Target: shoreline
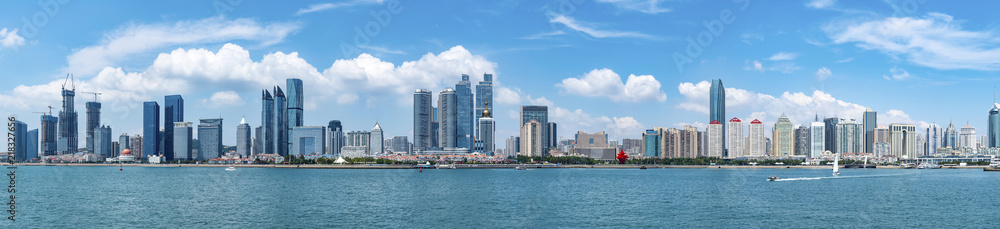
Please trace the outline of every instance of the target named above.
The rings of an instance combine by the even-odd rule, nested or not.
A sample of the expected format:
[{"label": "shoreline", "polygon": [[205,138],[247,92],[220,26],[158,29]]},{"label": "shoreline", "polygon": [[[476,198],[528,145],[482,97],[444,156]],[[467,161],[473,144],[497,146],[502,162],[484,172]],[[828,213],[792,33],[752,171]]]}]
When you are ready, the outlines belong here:
[{"label": "shoreline", "polygon": [[[434,170],[434,166],[420,165],[371,165],[365,164],[343,165],[317,164],[289,165],[250,165],[204,164],[99,164],[77,163],[18,163],[14,166],[112,166],[135,167],[200,167],[209,168],[214,167],[223,168],[231,166],[239,168],[279,168],[302,169],[420,169],[425,168]],[[458,164],[455,169],[512,169],[519,166],[530,168],[587,168],[610,169],[638,169],[643,166],[650,169],[654,168],[671,169],[830,169],[830,166],[737,166],[681,165],[580,165],[528,164]],[[940,169],[983,169],[989,166],[945,166]],[[879,166],[875,169],[904,169],[900,166]]]}]

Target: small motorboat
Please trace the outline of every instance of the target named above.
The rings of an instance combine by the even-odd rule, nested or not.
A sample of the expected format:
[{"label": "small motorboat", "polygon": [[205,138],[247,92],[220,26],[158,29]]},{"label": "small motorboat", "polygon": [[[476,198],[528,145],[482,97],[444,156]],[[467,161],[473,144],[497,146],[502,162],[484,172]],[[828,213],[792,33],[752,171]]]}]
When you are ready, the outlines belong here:
[{"label": "small motorboat", "polygon": [[645,166],[640,166],[640,169],[647,169],[647,167]]},{"label": "small motorboat", "polygon": [[770,176],[772,177],[768,177],[768,181],[776,181],[780,179],[778,176]]},{"label": "small motorboat", "polygon": [[515,167],[515,170],[528,170],[524,167],[522,166],[519,166]]},{"label": "small motorboat", "polygon": [[225,169],[227,171],[234,171],[237,169],[233,166],[231,166]]}]

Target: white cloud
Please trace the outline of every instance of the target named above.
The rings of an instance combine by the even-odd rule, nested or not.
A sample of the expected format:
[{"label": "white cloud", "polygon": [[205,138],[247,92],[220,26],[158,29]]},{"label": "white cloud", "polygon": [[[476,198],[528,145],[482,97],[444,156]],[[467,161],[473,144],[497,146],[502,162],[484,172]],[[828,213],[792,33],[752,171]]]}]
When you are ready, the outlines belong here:
[{"label": "white cloud", "polygon": [[338,103],[343,104],[351,104],[356,102],[359,98],[359,96],[355,94],[343,94],[337,97],[337,99]]},{"label": "white cloud", "polygon": [[893,80],[897,81],[904,80],[910,78],[910,74],[905,70],[897,67],[893,67],[888,75],[883,75],[884,79],[892,81]]},{"label": "white cloud", "polygon": [[819,9],[827,8],[832,6],[835,2],[835,0],[813,0],[805,4],[808,7]]},{"label": "white cloud", "polygon": [[299,9],[294,15],[301,15],[309,13],[322,11],[326,10],[353,6],[357,5],[370,4],[382,4],[385,0],[354,0],[350,1],[347,1],[335,3],[329,3],[313,4],[306,8]]},{"label": "white cloud", "polygon": [[171,46],[223,42],[235,40],[245,40],[256,41],[265,46],[283,41],[285,37],[299,29],[299,25],[292,23],[278,23],[262,24],[253,19],[242,19],[228,20],[219,16],[193,21],[182,21],[171,24],[167,23],[143,25],[132,25],[120,28],[105,35],[105,39],[100,44],[79,49],[67,57],[68,64],[67,71],[82,75],[90,75],[106,67],[115,66],[118,62],[134,58],[136,54],[140,54]]},{"label": "white cloud", "polygon": [[667,99],[666,94],[660,89],[662,84],[650,75],[629,75],[625,83],[623,83],[620,75],[609,69],[606,68],[602,69],[595,69],[585,74],[580,78],[568,78],[563,80],[560,84],[555,85],[564,89],[566,93],[590,97],[606,97],[614,101],[638,102],[647,101],[656,101],[663,102]]},{"label": "white cloud", "polygon": [[962,69],[1000,71],[1000,40],[994,39],[999,35],[991,30],[978,31],[965,29],[949,15],[938,13],[930,13],[921,18],[913,17],[892,17],[875,20],[863,21],[834,22],[826,25],[824,29],[833,42],[839,44],[854,43],[860,48],[870,50],[877,50],[894,57],[902,57],[915,64],[938,69]]},{"label": "white cloud", "polygon": [[389,48],[378,46],[362,45],[357,47],[373,51],[377,53],[393,54],[397,54],[401,55],[406,54],[404,51],[400,50],[389,49]]},{"label": "white cloud", "polygon": [[749,33],[745,33],[741,35],[741,38],[743,42],[749,45],[751,45],[756,42],[762,42],[764,41],[764,37],[760,35],[756,34]]},{"label": "white cloud", "polygon": [[669,8],[665,8],[658,6],[662,0],[597,0],[597,2],[608,3],[614,4],[616,7],[621,8],[627,10],[631,10],[649,14],[655,14],[669,12],[672,10]]},{"label": "white cloud", "polygon": [[766,71],[774,71],[784,73],[791,73],[796,71],[800,69],[798,66],[791,62],[783,61],[775,62],[771,63],[770,62],[768,66],[764,66],[760,60],[755,60],[751,61],[746,59],[745,63],[744,70],[751,71],[765,72]]},{"label": "white cloud", "polygon": [[554,36],[566,34],[563,30],[555,30],[557,31],[548,32],[544,32],[523,37],[521,39],[533,40],[547,38]]},{"label": "white cloud", "polygon": [[495,93],[494,91],[495,99],[496,103],[501,104],[508,105],[512,105],[521,104],[522,101],[520,89],[516,88],[500,87],[495,87]]},{"label": "white cloud", "polygon": [[836,63],[845,63],[850,62],[854,60],[854,58],[849,58],[851,57],[840,60],[836,61]]},{"label": "white cloud", "polygon": [[792,53],[780,52],[775,54],[768,58],[766,59],[773,61],[785,61],[797,59],[798,55],[797,53]]},{"label": "white cloud", "polygon": [[[765,126],[773,124],[782,114],[787,115],[793,123],[800,125],[813,121],[816,115],[822,117],[835,117],[861,120],[863,112],[868,108],[862,105],[839,100],[822,91],[816,90],[811,93],[797,92],[784,92],[779,97],[735,88],[726,88],[726,98],[727,116],[751,119],[758,119],[765,122]],[[677,108],[708,115],[709,111],[708,107],[710,82],[706,81],[695,83],[686,82],[679,84],[678,89],[685,101],[679,104]],[[903,112],[898,110],[890,111],[894,115],[890,118],[880,119],[880,123],[887,121],[916,124]]]},{"label": "white cloud", "polygon": [[214,108],[225,107],[240,106],[246,103],[243,100],[239,95],[239,94],[233,91],[219,91],[210,96],[210,98],[202,100],[202,103],[207,105],[207,107]]},{"label": "white cloud", "polygon": [[695,127],[699,129],[704,130],[707,128],[707,123],[697,122],[698,121],[691,123],[684,122],[676,123],[675,122],[674,127],[678,128],[682,128],[686,126],[690,126]]},{"label": "white cloud", "polygon": [[24,45],[25,39],[17,34],[18,30],[14,29],[9,30],[6,28],[2,28],[0,31],[0,48],[11,48]]},{"label": "white cloud", "polygon": [[825,67],[821,67],[823,68],[818,69],[816,73],[815,74],[818,80],[822,81],[831,76],[832,76],[832,72],[829,68]]},{"label": "white cloud", "polygon": [[595,38],[635,38],[652,39],[653,37],[646,34],[635,32],[604,30],[597,29],[579,22],[572,18],[564,15],[555,15],[550,19],[550,23],[559,23],[569,28],[589,35]]}]

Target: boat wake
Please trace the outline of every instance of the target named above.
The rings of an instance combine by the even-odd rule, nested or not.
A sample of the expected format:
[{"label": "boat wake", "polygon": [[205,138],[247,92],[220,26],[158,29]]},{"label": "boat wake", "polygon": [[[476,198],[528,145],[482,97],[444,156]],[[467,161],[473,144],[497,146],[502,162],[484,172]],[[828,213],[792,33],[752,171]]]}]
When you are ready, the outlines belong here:
[{"label": "boat wake", "polygon": [[887,175],[875,175],[853,176],[840,176],[818,177],[810,177],[788,178],[781,178],[774,181],[796,181],[811,180],[834,179],[860,178],[869,178],[880,177],[895,176],[906,175],[904,174],[891,174]]}]

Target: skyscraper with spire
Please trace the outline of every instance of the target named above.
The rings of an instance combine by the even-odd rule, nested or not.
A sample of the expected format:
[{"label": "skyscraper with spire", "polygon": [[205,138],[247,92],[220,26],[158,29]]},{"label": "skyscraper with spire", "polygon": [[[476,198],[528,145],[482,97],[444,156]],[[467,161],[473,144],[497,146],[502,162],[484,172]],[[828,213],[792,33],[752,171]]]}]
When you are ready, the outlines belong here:
[{"label": "skyscraper with spire", "polygon": [[495,129],[494,119],[492,118],[490,109],[489,108],[489,101],[486,101],[484,105],[486,109],[482,109],[481,116],[478,120],[478,125],[479,129],[478,138],[482,143],[483,152],[488,155],[493,156],[495,148],[495,141],[494,137]]},{"label": "skyscraper with spire", "polygon": [[[492,108],[486,104],[493,104],[493,88],[492,81],[493,75],[484,73],[483,77],[483,81],[480,81],[478,85],[476,85],[475,101],[476,111],[473,113],[476,115],[482,115],[484,110],[489,110],[492,114]],[[476,133],[482,133],[479,130],[479,123],[477,123],[477,129]],[[491,152],[493,150],[488,150]]]},{"label": "skyscraper with spire", "polygon": [[282,156],[288,155],[289,148],[288,147],[289,132],[288,123],[289,121],[287,116],[288,112],[287,102],[285,94],[279,86],[275,86],[274,98],[275,106],[274,114],[275,120],[275,150],[276,153]]},{"label": "skyscraper with spire", "polygon": [[456,148],[463,148],[472,149],[475,137],[475,129],[474,100],[471,88],[471,83],[468,75],[464,74],[462,76],[462,80],[457,83],[455,87],[455,93],[457,102],[456,111],[457,122],[456,131]]},{"label": "skyscraper with spire", "polygon": [[237,126],[237,133],[236,131],[237,139],[237,149],[236,153],[240,154],[244,156],[249,156],[251,153],[251,128],[248,123],[245,122],[245,117],[243,117],[240,122]]},{"label": "skyscraper with spire", "polygon": [[290,130],[295,127],[303,126],[303,106],[304,101],[303,88],[303,80],[295,78],[286,79],[286,88],[288,92],[287,100],[288,128]]},{"label": "skyscraper with spire", "polygon": [[174,150],[174,132],[173,128],[176,122],[184,122],[184,101],[181,95],[167,95],[164,99],[164,122],[163,126],[164,130],[163,137],[163,141],[164,155],[168,161],[172,161],[175,159]]},{"label": "skyscraper with spire", "polygon": [[384,153],[384,140],[383,131],[378,122],[377,121],[371,132],[369,141],[370,147],[369,149],[370,151],[369,155],[376,156]]},{"label": "skyscraper with spire", "polygon": [[59,114],[58,129],[59,127],[58,144],[58,148],[59,154],[75,154],[78,149],[78,117],[74,107],[75,101],[75,86],[73,82],[72,74],[67,77],[67,82],[71,84],[71,88],[67,90],[65,82],[62,87],[62,109]]},{"label": "skyscraper with spire", "polygon": [[988,121],[987,140],[988,141],[987,146],[993,148],[1000,147],[1000,104],[995,102],[993,107],[989,111]]},{"label": "skyscraper with spire", "polygon": [[[713,79],[712,82],[709,93],[710,93],[710,119],[708,122],[716,121],[721,123],[722,121],[726,120],[725,109],[725,89],[721,80],[722,79]],[[726,147],[727,140],[726,137],[726,131],[724,127],[722,130],[722,143],[723,147]]]},{"label": "skyscraper with spire", "polygon": [[262,123],[261,125],[263,133],[262,140],[262,154],[275,154],[275,133],[274,100],[271,94],[266,90],[262,90]]}]

